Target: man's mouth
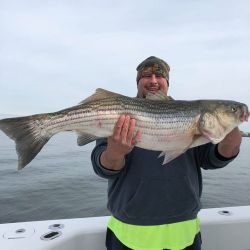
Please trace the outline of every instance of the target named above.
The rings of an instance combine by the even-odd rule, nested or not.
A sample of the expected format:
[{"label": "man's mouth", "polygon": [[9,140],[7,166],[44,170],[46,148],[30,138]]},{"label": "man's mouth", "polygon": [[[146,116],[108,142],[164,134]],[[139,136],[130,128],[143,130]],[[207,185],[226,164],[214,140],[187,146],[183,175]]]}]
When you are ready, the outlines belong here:
[{"label": "man's mouth", "polygon": [[158,88],[148,88],[147,90],[150,92],[156,92],[160,89]]}]

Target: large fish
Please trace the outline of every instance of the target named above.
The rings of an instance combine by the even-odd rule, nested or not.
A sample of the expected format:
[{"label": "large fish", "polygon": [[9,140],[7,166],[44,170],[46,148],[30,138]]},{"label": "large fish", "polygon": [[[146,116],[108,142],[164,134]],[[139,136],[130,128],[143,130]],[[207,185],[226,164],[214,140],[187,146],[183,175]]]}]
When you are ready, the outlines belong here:
[{"label": "large fish", "polygon": [[164,156],[163,164],[167,163],[186,151],[187,149],[210,142],[215,144],[220,142],[231,130],[249,118],[249,112],[247,106],[239,102],[223,100],[198,100],[192,101],[174,100],[160,92],[154,95],[149,93],[146,99],[136,98],[132,98],[97,88],[96,93],[86,99],[78,105],[53,113],[38,114],[24,117],[11,118],[0,120],[0,129],[16,142],[16,149],[18,156],[18,169],[21,169],[30,163],[52,136],[60,132],[67,131],[75,131],[78,135],[78,145],[84,145],[97,139],[107,137],[112,135],[114,126],[119,116],[123,114],[128,114],[137,121],[136,126],[141,132],[141,141],[136,144],[136,146],[146,149],[159,151],[163,152],[158,156]]}]

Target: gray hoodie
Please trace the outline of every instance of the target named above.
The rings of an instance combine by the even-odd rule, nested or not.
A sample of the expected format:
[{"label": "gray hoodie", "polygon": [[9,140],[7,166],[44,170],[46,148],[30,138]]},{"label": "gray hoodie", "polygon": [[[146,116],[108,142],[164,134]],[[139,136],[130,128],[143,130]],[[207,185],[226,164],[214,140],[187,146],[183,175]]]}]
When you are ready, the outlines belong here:
[{"label": "gray hoodie", "polygon": [[197,217],[197,214],[201,207],[200,198],[202,191],[202,181],[201,168],[206,169],[217,169],[225,166],[236,157],[228,159],[219,155],[216,145],[210,143],[194,148],[188,150],[188,151],[167,164],[162,165],[163,157],[158,158],[160,152],[147,150],[136,147],[127,155],[124,168],[119,171],[112,171],[104,168],[100,163],[100,156],[107,146],[106,140],[98,140],[95,148],[93,149],[91,157],[94,170],[97,175],[108,179],[108,208],[113,216],[122,221],[129,224],[142,225],[156,225],[172,223],[193,219]]}]

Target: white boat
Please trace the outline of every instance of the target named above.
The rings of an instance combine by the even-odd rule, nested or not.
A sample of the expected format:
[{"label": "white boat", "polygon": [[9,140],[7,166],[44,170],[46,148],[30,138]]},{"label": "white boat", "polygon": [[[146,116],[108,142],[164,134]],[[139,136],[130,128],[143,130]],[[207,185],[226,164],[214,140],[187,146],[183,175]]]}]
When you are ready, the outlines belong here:
[{"label": "white boat", "polygon": [[[16,223],[0,224],[0,250],[105,250],[105,234],[107,222],[110,217],[107,216],[103,217],[96,217],[69,219],[55,220],[39,221]],[[203,244],[202,247],[203,250],[250,250],[250,206],[241,206],[239,207],[232,207],[220,208],[204,209],[200,211],[199,216],[201,223],[201,228]]]}]

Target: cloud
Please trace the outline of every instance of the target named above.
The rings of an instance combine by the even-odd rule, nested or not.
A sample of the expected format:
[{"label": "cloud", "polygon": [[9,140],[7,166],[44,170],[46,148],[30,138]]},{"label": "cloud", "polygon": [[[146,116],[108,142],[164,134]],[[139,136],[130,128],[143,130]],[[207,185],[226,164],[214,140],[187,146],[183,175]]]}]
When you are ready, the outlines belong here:
[{"label": "cloud", "polygon": [[170,84],[170,93],[177,98],[191,99],[206,98],[228,98],[246,102],[250,106],[248,95],[250,91],[249,83],[250,53],[248,44],[250,39],[250,1],[244,1],[185,1],[156,1],[152,2],[138,1],[119,2],[115,1],[20,1],[10,1],[4,1],[0,9],[1,54],[0,61],[0,113],[35,113],[52,111],[67,107],[75,104],[89,95],[98,87],[105,88],[131,96],[136,95],[135,69],[140,61],[151,55],[156,55],[168,61],[171,67]]}]

